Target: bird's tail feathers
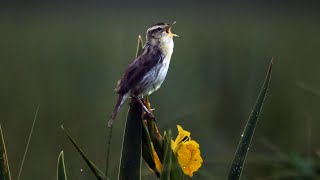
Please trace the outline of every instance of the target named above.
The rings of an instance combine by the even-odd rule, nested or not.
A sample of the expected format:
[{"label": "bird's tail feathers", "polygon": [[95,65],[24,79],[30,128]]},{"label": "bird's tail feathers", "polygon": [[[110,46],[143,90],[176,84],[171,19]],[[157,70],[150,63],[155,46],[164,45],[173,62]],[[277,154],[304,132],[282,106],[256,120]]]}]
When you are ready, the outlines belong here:
[{"label": "bird's tail feathers", "polygon": [[117,101],[115,106],[111,115],[111,117],[108,123],[108,127],[111,127],[113,123],[113,122],[115,119],[120,108],[125,101],[128,97],[128,95],[124,94],[126,95],[123,95],[119,94],[117,98]]}]

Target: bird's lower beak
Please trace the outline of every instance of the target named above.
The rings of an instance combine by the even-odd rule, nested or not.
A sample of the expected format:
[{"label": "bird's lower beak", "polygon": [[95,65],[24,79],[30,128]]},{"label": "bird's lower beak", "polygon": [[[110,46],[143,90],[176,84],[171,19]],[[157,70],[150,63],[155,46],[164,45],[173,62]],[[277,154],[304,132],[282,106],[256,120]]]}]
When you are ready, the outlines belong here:
[{"label": "bird's lower beak", "polygon": [[172,26],[177,22],[172,22],[174,23],[170,24],[166,27],[166,31],[168,35],[168,36],[175,37],[180,37],[178,35],[171,32],[171,30]]}]

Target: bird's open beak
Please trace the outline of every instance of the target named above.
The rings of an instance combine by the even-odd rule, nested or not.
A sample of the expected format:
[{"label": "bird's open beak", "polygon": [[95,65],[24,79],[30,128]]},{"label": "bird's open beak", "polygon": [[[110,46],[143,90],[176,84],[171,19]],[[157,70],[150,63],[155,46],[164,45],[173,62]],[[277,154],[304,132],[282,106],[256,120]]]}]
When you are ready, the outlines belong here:
[{"label": "bird's open beak", "polygon": [[166,27],[166,31],[168,35],[168,36],[175,37],[180,37],[178,35],[171,32],[171,30],[172,26],[177,22],[175,21],[171,24],[170,24]]}]

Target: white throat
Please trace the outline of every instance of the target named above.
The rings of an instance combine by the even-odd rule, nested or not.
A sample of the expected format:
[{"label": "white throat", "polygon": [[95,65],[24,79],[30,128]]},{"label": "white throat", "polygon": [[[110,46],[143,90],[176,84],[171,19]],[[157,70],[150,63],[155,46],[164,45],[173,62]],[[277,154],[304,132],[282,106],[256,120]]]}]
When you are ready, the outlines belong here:
[{"label": "white throat", "polygon": [[164,53],[165,59],[169,59],[170,62],[170,59],[173,52],[174,45],[173,38],[171,37],[169,38],[165,37],[160,39],[159,47],[162,51]]}]

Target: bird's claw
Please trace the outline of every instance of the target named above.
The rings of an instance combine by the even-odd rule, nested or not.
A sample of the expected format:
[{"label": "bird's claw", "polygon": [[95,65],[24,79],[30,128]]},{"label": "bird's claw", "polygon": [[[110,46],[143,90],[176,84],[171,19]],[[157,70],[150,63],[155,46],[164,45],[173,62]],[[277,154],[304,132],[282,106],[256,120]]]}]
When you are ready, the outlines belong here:
[{"label": "bird's claw", "polygon": [[146,117],[151,119],[155,119],[154,115],[150,112],[146,112]]},{"label": "bird's claw", "polygon": [[148,111],[150,110],[146,107],[144,105],[143,108],[145,112],[147,117],[154,119],[155,119],[154,115],[150,112],[152,111]]},{"label": "bird's claw", "polygon": [[155,119],[155,115],[154,117],[153,112],[155,109],[148,109],[148,112],[145,112],[146,117],[153,119]]}]

